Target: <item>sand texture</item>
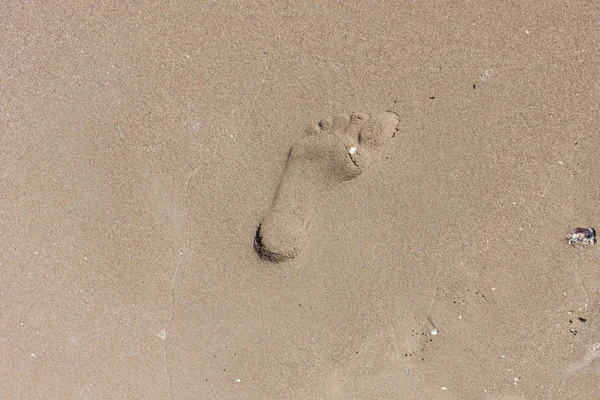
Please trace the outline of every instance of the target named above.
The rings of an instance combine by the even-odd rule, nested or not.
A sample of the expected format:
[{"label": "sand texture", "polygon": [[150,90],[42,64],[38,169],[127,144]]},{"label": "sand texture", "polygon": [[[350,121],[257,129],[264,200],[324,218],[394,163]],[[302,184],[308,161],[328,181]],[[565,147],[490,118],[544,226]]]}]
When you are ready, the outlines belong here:
[{"label": "sand texture", "polygon": [[572,228],[600,228],[600,3],[584,2],[419,2],[95,1],[80,2],[4,1],[0,12],[0,399],[155,399],[159,400],[236,399],[361,400],[404,399],[500,400],[517,399],[600,399],[600,244],[567,243]]}]

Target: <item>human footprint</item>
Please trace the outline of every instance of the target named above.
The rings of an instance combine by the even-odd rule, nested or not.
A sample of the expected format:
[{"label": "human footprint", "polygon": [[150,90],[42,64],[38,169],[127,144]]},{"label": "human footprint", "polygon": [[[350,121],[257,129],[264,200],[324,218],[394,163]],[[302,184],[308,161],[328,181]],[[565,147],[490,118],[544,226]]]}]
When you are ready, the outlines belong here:
[{"label": "human footprint", "polygon": [[295,257],[305,244],[308,235],[316,204],[322,194],[336,184],[357,177],[368,167],[378,149],[387,144],[395,134],[399,121],[399,116],[391,112],[373,115],[354,113],[349,116],[339,116],[321,121],[317,127],[307,129],[308,136],[292,146],[289,152],[285,169],[275,195],[274,201],[267,215],[258,227],[255,238],[255,249],[262,258],[276,262],[284,261]]}]

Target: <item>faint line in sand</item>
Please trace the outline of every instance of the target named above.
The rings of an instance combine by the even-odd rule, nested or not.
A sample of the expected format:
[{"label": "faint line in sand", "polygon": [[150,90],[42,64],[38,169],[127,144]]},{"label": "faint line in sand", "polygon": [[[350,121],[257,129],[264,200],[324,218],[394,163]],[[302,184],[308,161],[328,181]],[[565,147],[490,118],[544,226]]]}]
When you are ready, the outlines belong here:
[{"label": "faint line in sand", "polygon": [[579,257],[576,259],[575,264],[576,269],[578,278],[581,286],[586,297],[585,300],[586,304],[587,303],[589,299],[588,293],[585,285],[583,279],[580,268],[579,267],[579,260],[581,259],[582,253],[582,249],[579,249]]}]

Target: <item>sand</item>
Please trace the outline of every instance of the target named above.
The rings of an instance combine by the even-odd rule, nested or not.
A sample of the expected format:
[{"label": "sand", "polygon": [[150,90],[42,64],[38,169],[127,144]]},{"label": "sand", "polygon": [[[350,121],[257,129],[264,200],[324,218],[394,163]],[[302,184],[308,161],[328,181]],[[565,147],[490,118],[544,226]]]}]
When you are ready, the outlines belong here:
[{"label": "sand", "polygon": [[[0,7],[0,269],[0,398],[15,399],[597,399],[600,387],[600,245],[569,245],[566,236],[575,227],[599,228],[600,54],[597,41],[600,24],[600,7],[594,2],[304,2],[85,2],[4,2]],[[360,141],[362,126],[349,124],[358,115],[363,122],[382,115],[397,115],[391,135],[373,150]],[[261,258],[254,246],[260,224],[272,219],[271,253],[281,256]],[[281,229],[291,227],[296,233],[282,239]],[[353,163],[368,153],[368,164]]]}]

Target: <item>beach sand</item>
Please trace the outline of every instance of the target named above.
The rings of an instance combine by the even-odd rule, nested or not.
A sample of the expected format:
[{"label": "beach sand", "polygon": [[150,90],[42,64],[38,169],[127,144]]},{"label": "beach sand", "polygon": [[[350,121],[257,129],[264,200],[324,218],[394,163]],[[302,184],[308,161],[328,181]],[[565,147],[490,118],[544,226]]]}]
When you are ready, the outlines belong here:
[{"label": "beach sand", "polygon": [[[0,77],[0,288],[0,398],[17,399],[597,399],[600,387],[600,250],[598,245],[569,245],[565,237],[573,227],[600,227],[600,111],[600,6],[594,2],[355,2],[133,2],[82,2],[6,2],[1,6]],[[388,119],[375,142],[364,126],[383,116]],[[369,163],[355,164],[354,153]]]}]

